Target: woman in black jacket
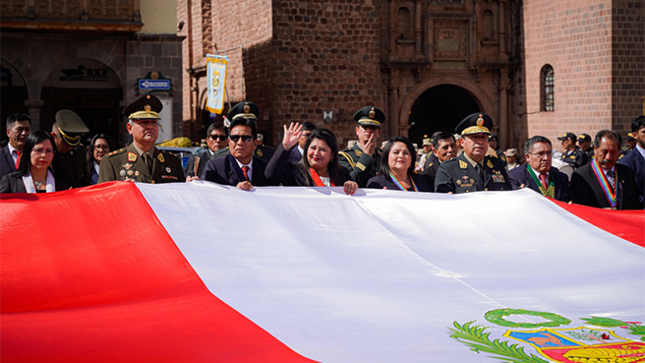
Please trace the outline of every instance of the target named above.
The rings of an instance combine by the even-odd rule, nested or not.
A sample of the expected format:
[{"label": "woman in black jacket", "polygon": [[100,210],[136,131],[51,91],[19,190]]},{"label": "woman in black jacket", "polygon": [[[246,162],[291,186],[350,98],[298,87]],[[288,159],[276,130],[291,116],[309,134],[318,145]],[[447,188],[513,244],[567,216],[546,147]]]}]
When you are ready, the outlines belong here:
[{"label": "woman in black jacket", "polygon": [[297,163],[287,162],[285,158],[279,157],[284,153],[289,153],[282,144],[277,148],[267,167],[267,171],[273,175],[280,174],[281,184],[285,186],[312,186],[324,187],[343,186],[345,193],[351,195],[358,189],[358,184],[350,180],[349,172],[338,164],[338,145],[335,136],[329,129],[316,129],[309,137],[305,145],[303,157]]},{"label": "woman in black jacket", "polygon": [[20,159],[18,169],[16,172],[5,175],[0,182],[0,193],[46,193],[69,189],[70,185],[64,176],[55,176],[50,166],[57,148],[51,135],[41,129],[31,134],[26,141]]},{"label": "woman in black jacket", "polygon": [[367,188],[397,190],[415,192],[431,192],[432,190],[427,184],[424,178],[414,173],[414,169],[416,160],[416,153],[413,145],[407,138],[398,136],[391,139],[386,143],[383,152],[378,175],[368,180]]}]

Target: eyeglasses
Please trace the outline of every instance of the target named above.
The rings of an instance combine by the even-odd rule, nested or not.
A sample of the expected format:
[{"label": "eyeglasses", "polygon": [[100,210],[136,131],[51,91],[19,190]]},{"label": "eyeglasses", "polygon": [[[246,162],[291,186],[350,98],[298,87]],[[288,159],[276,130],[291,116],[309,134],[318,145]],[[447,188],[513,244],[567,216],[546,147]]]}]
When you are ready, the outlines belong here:
[{"label": "eyeglasses", "polygon": [[95,145],[94,148],[98,150],[109,150],[109,146],[107,145]]},{"label": "eyeglasses", "polygon": [[50,148],[45,149],[43,148],[36,148],[32,149],[32,152],[38,154],[42,154],[44,153],[49,155],[54,153],[54,150]]},{"label": "eyeglasses", "polygon": [[253,138],[253,137],[249,135],[231,135],[230,134],[229,139],[235,143],[239,142],[240,138],[243,142],[249,142],[254,139]]},{"label": "eyeglasses", "polygon": [[226,136],[222,135],[218,135],[214,134],[209,136],[212,140],[217,141],[217,140],[222,141],[226,140],[227,138]]},{"label": "eyeglasses", "polygon": [[531,153],[530,154],[540,159],[545,158],[550,158],[552,156],[552,152],[550,150],[549,152]]}]

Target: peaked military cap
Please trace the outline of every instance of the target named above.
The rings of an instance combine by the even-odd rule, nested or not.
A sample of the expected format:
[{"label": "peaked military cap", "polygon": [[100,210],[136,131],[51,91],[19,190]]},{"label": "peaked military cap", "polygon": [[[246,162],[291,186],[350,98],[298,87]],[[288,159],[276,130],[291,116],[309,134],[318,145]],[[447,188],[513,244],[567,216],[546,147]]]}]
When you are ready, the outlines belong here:
[{"label": "peaked military cap", "polygon": [[354,120],[358,122],[359,125],[372,126],[380,127],[382,123],[384,123],[386,118],[384,113],[378,108],[374,106],[367,106],[357,111],[354,116]]},{"label": "peaked military cap", "polygon": [[576,139],[579,141],[591,142],[591,138],[590,135],[583,133]]},{"label": "peaked military cap", "polygon": [[629,141],[635,141],[636,139],[634,135],[634,133],[628,133],[626,137],[626,140]]},{"label": "peaked military cap", "polygon": [[61,136],[61,137],[66,144],[72,147],[77,146],[81,140],[81,136],[90,131],[80,117],[74,112],[68,109],[64,109],[57,112],[55,116],[56,124]]},{"label": "peaked military cap", "polygon": [[142,95],[136,98],[127,105],[122,114],[130,119],[159,119],[159,112],[161,112],[163,105],[161,101],[155,96],[151,94],[145,94],[147,95]]},{"label": "peaked military cap", "polygon": [[563,141],[569,139],[570,139],[573,141],[575,141],[577,138],[575,134],[568,132],[567,133],[563,133],[565,134],[561,137],[559,137],[556,139]]},{"label": "peaked military cap", "polygon": [[489,141],[496,140],[494,141],[499,141],[497,135],[496,135],[492,133],[488,136]]},{"label": "peaked military cap", "polygon": [[455,130],[456,133],[462,136],[467,135],[484,133],[485,134],[489,134],[493,126],[493,122],[492,118],[488,115],[484,113],[478,112],[480,113],[474,113],[468,116],[461,121],[457,126]]},{"label": "peaked military cap", "polygon": [[232,108],[230,110],[227,117],[231,123],[236,119],[242,118],[247,119],[252,119],[257,121],[260,110],[258,106],[252,102],[244,101],[237,104]]}]

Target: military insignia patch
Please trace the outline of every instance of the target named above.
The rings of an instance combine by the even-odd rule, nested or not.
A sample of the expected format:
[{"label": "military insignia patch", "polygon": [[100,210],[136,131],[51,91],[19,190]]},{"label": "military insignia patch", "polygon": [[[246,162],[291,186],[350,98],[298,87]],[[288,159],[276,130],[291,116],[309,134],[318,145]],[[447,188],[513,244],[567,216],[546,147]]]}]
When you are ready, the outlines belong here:
[{"label": "military insignia patch", "polygon": [[467,169],[468,164],[462,160],[459,160],[459,165],[461,169]]},{"label": "military insignia patch", "polygon": [[139,171],[135,171],[134,175],[138,177],[141,173]]},{"label": "military insignia patch", "polygon": [[[584,326],[568,328],[557,328],[571,324],[571,320],[555,313],[516,309],[499,309],[486,312],[485,317],[490,323],[512,328],[503,333],[502,337],[509,338],[522,342],[523,346],[499,339],[492,340],[486,326],[473,325],[473,321],[462,324],[454,322],[450,336],[466,345],[475,352],[486,352],[494,357],[505,361],[546,363],[546,361],[533,354],[524,351],[530,347],[543,357],[555,362],[582,363],[600,362],[607,363],[630,363],[645,362],[645,327],[639,322],[629,322],[608,318],[592,317],[588,319],[581,319]],[[533,323],[512,321],[505,318],[514,315],[527,315],[541,318],[546,321]],[[640,337],[633,339],[622,336],[625,332]]]},{"label": "military insignia patch", "polygon": [[125,173],[129,176],[132,176],[133,175],[133,171],[131,170],[129,170]]},{"label": "military insignia patch", "polygon": [[363,153],[361,150],[356,149],[355,152],[357,157],[361,157]]},{"label": "military insignia patch", "polygon": [[157,158],[162,164],[163,162],[164,164],[165,160],[162,153],[160,153]]},{"label": "military insignia patch", "polygon": [[482,126],[484,125],[484,121],[483,116],[482,114],[479,114],[479,117],[476,122],[477,126]]},{"label": "military insignia patch", "polygon": [[256,152],[256,154],[258,157],[262,157],[264,155],[262,151],[260,150],[262,149],[258,149]]},{"label": "military insignia patch", "polygon": [[369,112],[368,115],[369,118],[374,119],[375,115],[375,112],[373,107]]},{"label": "military insignia patch", "polygon": [[123,165],[123,166],[125,170],[129,170],[133,165],[134,164],[127,163]]},{"label": "military insignia patch", "polygon": [[492,169],[493,168],[495,167],[493,165],[491,161],[492,160],[488,160],[487,162],[487,166]]},{"label": "military insignia patch", "polygon": [[125,170],[121,170],[119,174],[120,174],[121,177],[125,177],[126,173],[126,172]]},{"label": "military insignia patch", "polygon": [[137,154],[132,152],[128,152],[128,161],[131,162],[136,162],[138,155]]},{"label": "military insignia patch", "polygon": [[165,168],[167,169],[165,169],[167,173],[170,173],[171,172],[171,168],[167,167]]}]

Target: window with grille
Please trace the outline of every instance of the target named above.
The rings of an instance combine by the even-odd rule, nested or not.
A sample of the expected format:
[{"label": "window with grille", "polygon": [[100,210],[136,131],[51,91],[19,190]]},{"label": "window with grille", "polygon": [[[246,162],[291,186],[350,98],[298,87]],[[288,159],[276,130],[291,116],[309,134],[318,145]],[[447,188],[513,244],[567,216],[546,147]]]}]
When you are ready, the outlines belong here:
[{"label": "window with grille", "polygon": [[547,64],[548,65],[543,66],[541,72],[541,111],[545,111],[550,112],[554,111],[554,72],[553,67]]}]

